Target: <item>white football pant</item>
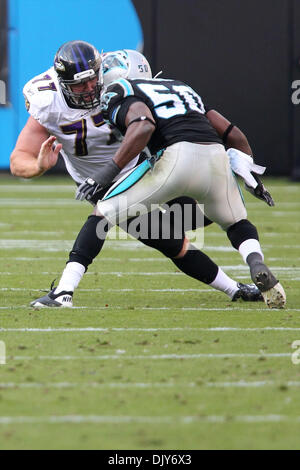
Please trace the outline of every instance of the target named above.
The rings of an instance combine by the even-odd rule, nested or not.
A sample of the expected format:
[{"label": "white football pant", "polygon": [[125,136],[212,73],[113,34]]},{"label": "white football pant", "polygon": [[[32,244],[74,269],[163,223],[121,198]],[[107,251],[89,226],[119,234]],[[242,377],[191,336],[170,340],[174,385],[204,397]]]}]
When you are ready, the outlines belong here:
[{"label": "white football pant", "polygon": [[[239,187],[231,169],[228,156],[223,146],[219,144],[201,144],[186,142],[180,142],[167,147],[162,156],[155,164],[153,169],[148,170],[141,178],[139,168],[144,162],[133,170],[123,181],[117,183],[108,191],[103,200],[98,202],[97,211],[115,226],[116,221],[121,222],[136,215],[147,212],[153,209],[152,205],[162,204],[179,196],[189,196],[204,204],[204,212],[207,217],[221,226],[225,230],[234,223],[247,218],[247,213],[240,192]],[[120,193],[110,198],[111,194],[116,194],[119,189]],[[125,188],[128,182],[128,189]]]}]

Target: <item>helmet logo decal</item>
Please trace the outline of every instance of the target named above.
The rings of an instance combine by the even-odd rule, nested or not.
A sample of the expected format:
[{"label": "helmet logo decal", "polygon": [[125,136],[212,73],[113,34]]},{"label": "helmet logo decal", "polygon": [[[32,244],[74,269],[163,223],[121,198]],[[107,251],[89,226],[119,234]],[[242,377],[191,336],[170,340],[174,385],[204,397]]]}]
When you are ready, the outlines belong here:
[{"label": "helmet logo decal", "polygon": [[55,69],[61,71],[65,71],[65,67],[64,64],[63,64],[60,62],[55,62]]}]

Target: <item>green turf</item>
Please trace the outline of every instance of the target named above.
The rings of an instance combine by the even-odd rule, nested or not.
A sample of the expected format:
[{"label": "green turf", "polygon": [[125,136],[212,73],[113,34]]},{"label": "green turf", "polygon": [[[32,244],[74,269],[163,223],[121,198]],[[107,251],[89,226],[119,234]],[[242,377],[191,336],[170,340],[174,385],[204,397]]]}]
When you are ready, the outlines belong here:
[{"label": "green turf", "polygon": [[[1,176],[0,181],[0,340],[6,344],[6,365],[0,365],[0,449],[300,449],[300,411],[300,366],[292,363],[292,343],[300,338],[299,250],[300,246],[300,185],[286,180],[265,179],[277,204],[273,209],[245,193],[249,218],[258,228],[267,263],[274,269],[287,293],[286,310],[270,310],[263,304],[233,303],[224,295],[179,273],[175,266],[157,252],[132,242],[109,240],[76,291],[73,309],[31,309],[28,303],[50,287],[51,280],[60,275],[75,237],[90,210],[90,205],[73,201],[74,189],[68,178],[44,178],[27,181]],[[204,250],[234,278],[249,283],[249,273],[238,254],[231,250],[227,238],[216,225],[206,228]]]}]

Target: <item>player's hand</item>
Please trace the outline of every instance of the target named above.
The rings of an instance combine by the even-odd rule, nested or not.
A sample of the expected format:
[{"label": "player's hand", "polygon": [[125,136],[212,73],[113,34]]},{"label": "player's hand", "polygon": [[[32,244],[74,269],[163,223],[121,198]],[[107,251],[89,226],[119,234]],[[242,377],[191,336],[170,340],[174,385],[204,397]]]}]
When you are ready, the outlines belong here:
[{"label": "player's hand", "polygon": [[76,200],[84,200],[82,199],[90,200],[96,192],[101,189],[108,188],[111,184],[113,180],[121,171],[117,164],[112,159],[104,165],[99,168],[97,172],[96,172],[84,181],[78,188],[75,196]]},{"label": "player's hand", "polygon": [[54,144],[56,137],[51,135],[41,146],[39,154],[37,160],[37,164],[39,169],[41,173],[43,173],[53,167],[57,162],[59,153],[62,148],[62,144],[57,144],[55,147]]},{"label": "player's hand", "polygon": [[252,172],[253,177],[254,177],[258,184],[257,185],[255,189],[249,186],[245,183],[245,189],[251,193],[252,195],[261,200],[265,202],[270,206],[274,206],[275,204],[273,199],[271,195],[267,189],[265,187],[259,178],[256,174]]},{"label": "player's hand", "polygon": [[77,188],[75,199],[81,201],[85,199],[88,201],[92,198],[97,191],[101,189],[101,186],[95,182],[92,178],[88,178]]}]

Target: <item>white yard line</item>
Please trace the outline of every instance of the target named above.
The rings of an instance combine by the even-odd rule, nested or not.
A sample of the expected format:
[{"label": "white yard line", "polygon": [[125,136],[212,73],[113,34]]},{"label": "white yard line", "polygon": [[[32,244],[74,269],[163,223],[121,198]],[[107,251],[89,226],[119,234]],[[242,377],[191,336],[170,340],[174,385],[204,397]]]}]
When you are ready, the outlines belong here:
[{"label": "white yard line", "polygon": [[[51,185],[47,184],[40,184],[37,182],[33,182],[30,180],[22,180],[18,182],[10,184],[0,185],[1,191],[6,192],[11,189],[13,192],[18,190],[26,192],[39,192],[44,191],[57,192],[61,189],[67,190],[68,189],[74,189],[75,185],[69,177],[69,183],[63,184],[56,183]],[[266,184],[271,191],[298,192],[299,190],[299,185],[292,182],[286,185],[279,185],[269,184],[268,179]],[[255,204],[263,207],[261,202],[255,202],[254,198],[254,202],[249,204]]]},{"label": "white yard line", "polygon": [[[117,293],[122,292],[147,292],[168,293],[183,293],[187,292],[208,293],[218,293],[218,291],[211,289],[154,289],[106,289],[97,288],[93,289],[80,289],[80,292],[113,292]],[[24,288],[20,288],[0,287],[0,291],[19,291],[40,292],[43,294],[44,290],[38,289]]]},{"label": "white yard line", "polygon": [[251,424],[264,423],[278,423],[282,422],[293,423],[300,423],[300,416],[276,415],[237,415],[233,416],[219,415],[193,416],[134,416],[123,415],[119,416],[101,415],[76,415],[54,416],[4,416],[0,417],[0,425],[21,424],[82,424],[86,423],[93,424],[126,424],[130,423],[145,424],[183,424],[202,423],[200,422],[209,423],[228,424],[228,422],[233,423],[247,423]]},{"label": "white yard line", "polygon": [[291,353],[267,353],[263,352],[259,353],[210,353],[186,354],[167,354],[145,355],[125,355],[122,349],[118,354],[102,355],[76,356],[33,356],[7,356],[7,363],[13,360],[22,361],[20,360],[59,361],[73,361],[94,360],[98,361],[105,360],[178,360],[187,359],[191,360],[196,359],[213,359],[236,358],[284,358],[286,357],[291,358]]},{"label": "white yard line", "polygon": [[[16,248],[19,246],[13,246],[18,244],[21,249],[23,247],[21,243],[24,243],[24,247],[28,246],[32,246],[36,249],[42,248],[46,246],[46,244],[54,245],[65,244],[73,244],[74,240],[55,240],[51,239],[47,240],[20,240],[8,238],[9,239],[0,239],[0,248],[3,249],[10,246]],[[146,250],[151,250],[151,248],[144,245],[140,242],[130,239],[123,238],[119,240],[106,240],[104,245],[108,248],[118,249],[125,250],[131,249]],[[205,250],[225,252],[237,252],[233,248],[227,245],[224,246],[206,245],[204,247]],[[267,243],[269,244],[264,244],[264,248],[268,248],[269,249],[278,247],[288,249],[296,249],[300,247],[300,244],[271,244]],[[209,234],[207,236],[209,239]]]},{"label": "white yard line", "polygon": [[[259,308],[256,304],[254,308],[228,307],[224,308],[188,307],[140,307],[138,306],[134,308],[135,310],[172,311],[196,311],[200,312],[205,311],[218,311],[223,312],[230,311],[228,312],[237,311],[253,312],[262,311],[269,311],[262,302]],[[99,310],[126,310],[132,308],[129,306],[105,306],[101,307],[75,306],[67,309],[67,311],[72,310]],[[27,305],[9,306],[0,306],[0,310],[9,310],[34,308]],[[272,313],[277,312],[283,313],[290,312],[300,312],[300,309],[292,308],[286,308],[284,309],[272,309]],[[38,307],[37,310],[41,310]],[[44,311],[47,312],[47,309]]]},{"label": "white yard line", "polygon": [[271,381],[242,381],[230,382],[189,382],[185,383],[171,382],[159,382],[155,383],[151,382],[140,382],[136,383],[132,382],[108,382],[104,383],[98,382],[50,382],[52,383],[44,382],[28,382],[24,383],[12,382],[0,382],[0,389],[38,389],[51,388],[55,389],[78,388],[87,388],[104,389],[108,388],[117,389],[132,389],[172,388],[200,388],[204,387],[213,388],[246,388],[279,387],[300,387],[300,381],[283,381],[279,382]]},{"label": "white yard line", "polygon": [[48,185],[30,184],[30,182],[25,182],[25,184],[21,184],[3,185],[0,186],[0,192],[8,193],[8,191],[15,192],[25,192],[23,193],[34,192],[40,193],[47,192],[52,192],[56,193],[61,192],[67,192],[74,193],[75,189],[75,184],[65,185],[53,184],[55,185]]},{"label": "white yard line", "polygon": [[84,207],[79,205],[78,201],[76,201],[71,198],[57,199],[58,198],[32,199],[26,199],[4,198],[0,198],[0,206],[16,206],[18,209],[30,207],[30,208],[37,207],[47,207],[51,208],[54,206],[64,207],[68,206],[68,208],[73,207],[75,208]]},{"label": "white yard line", "polygon": [[[100,272],[92,271],[85,274],[88,275],[95,275],[96,273],[104,275],[129,276],[154,276],[158,275],[163,276],[181,276],[186,275],[182,272],[162,271],[153,272],[127,271],[104,271]],[[271,268],[273,271],[286,273],[295,275],[300,274],[300,267],[288,267],[272,266]],[[242,265],[222,265],[221,268],[228,271],[245,272],[249,272],[249,267]],[[40,272],[33,272],[27,273],[33,275],[54,275],[58,272],[38,271]],[[5,272],[0,272],[0,275],[16,275],[16,272],[7,271]]]},{"label": "white yard line", "polygon": [[0,328],[0,333],[5,332],[19,332],[38,333],[75,332],[75,333],[80,332],[157,332],[180,331],[214,332],[247,332],[274,331],[300,331],[300,327],[256,327],[252,328],[234,327],[223,327],[179,327],[151,328],[129,327],[125,328],[109,327],[102,328],[100,327],[87,327],[67,328],[63,327],[59,328],[54,328],[50,327],[46,328]]}]

